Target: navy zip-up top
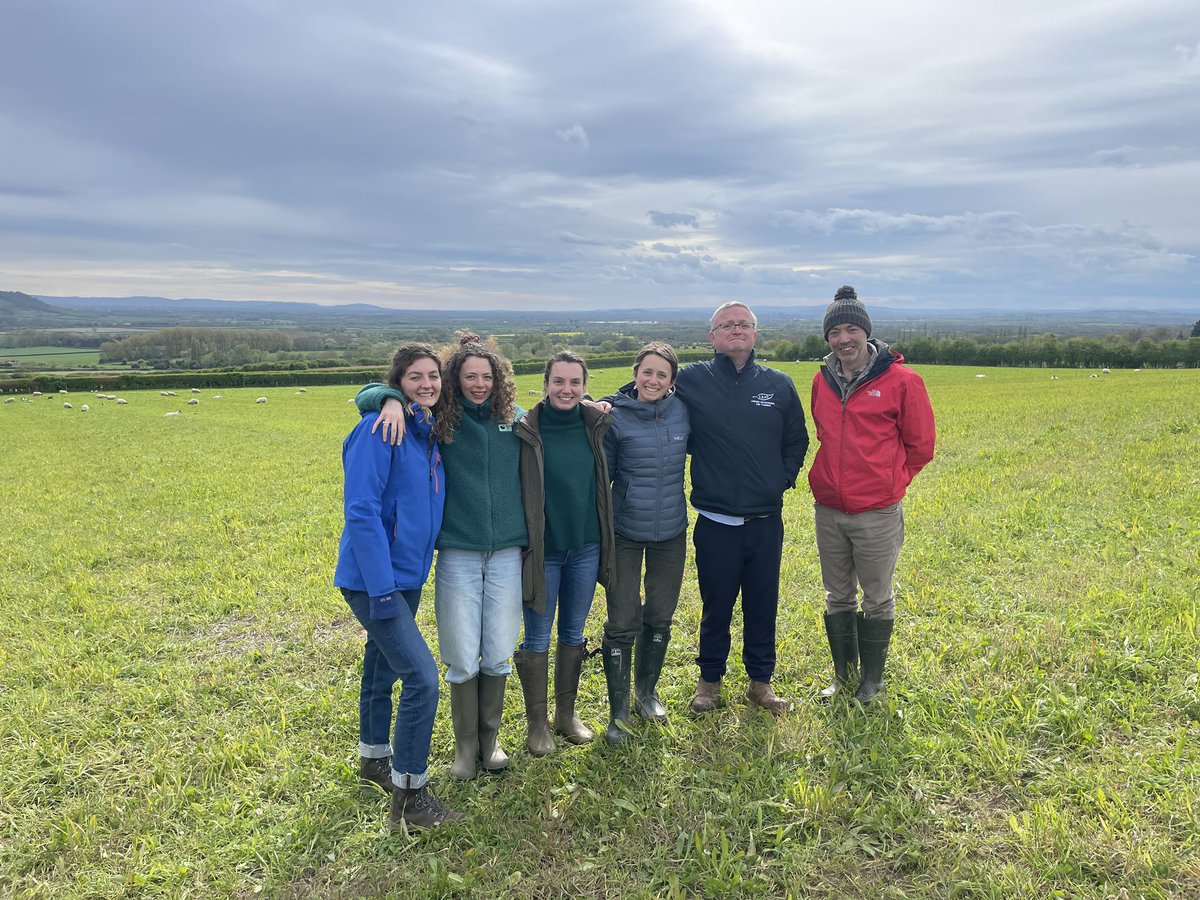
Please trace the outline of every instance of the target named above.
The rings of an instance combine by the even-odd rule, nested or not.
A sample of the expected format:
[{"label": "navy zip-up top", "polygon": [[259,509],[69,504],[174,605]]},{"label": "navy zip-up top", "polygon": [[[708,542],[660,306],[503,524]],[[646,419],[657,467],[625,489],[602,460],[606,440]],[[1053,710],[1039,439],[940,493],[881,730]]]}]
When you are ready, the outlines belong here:
[{"label": "navy zip-up top", "polygon": [[735,516],[755,516],[781,512],[783,491],[794,487],[809,445],[803,408],[793,380],[782,372],[757,364],[753,351],[740,373],[727,355],[717,353],[712,360],[691,363],[680,370],[676,383],[676,393],[687,406],[691,423],[691,504],[699,510]]}]

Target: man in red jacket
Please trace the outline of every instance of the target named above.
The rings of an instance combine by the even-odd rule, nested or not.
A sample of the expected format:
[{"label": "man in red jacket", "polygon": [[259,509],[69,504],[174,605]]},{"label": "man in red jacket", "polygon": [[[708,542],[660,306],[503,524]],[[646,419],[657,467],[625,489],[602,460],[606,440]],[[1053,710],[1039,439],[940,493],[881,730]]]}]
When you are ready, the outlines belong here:
[{"label": "man in red jacket", "polygon": [[[852,286],[841,286],[823,317],[823,333],[832,350],[813,382],[810,408],[820,445],[808,475],[815,502],[815,529],[826,599],[825,625],[834,665],[834,683],[820,693],[829,698],[856,676],[860,659],[863,672],[854,698],[868,704],[883,690],[883,672],[892,632],[895,606],[892,582],[904,536],[902,498],[915,475],[932,459],[935,441],[934,416],[922,378],[902,364],[904,358],[879,341],[870,339],[872,321]],[[859,612],[858,587],[862,586],[862,608]]]}]

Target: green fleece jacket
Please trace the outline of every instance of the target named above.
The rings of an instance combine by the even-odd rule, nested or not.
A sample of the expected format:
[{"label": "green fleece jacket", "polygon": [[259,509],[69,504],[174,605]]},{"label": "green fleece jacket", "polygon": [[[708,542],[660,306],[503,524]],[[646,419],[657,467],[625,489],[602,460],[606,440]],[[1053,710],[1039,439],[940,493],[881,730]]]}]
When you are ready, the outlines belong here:
[{"label": "green fleece jacket", "polygon": [[[513,547],[526,547],[529,543],[519,470],[520,441],[513,426],[493,421],[491,398],[481,405],[462,397],[463,414],[450,443],[440,444],[446,476],[445,513],[436,545],[438,549],[453,549],[487,552]],[[375,383],[362,388],[355,400],[361,412],[378,411],[389,397],[401,399],[399,393],[386,385]],[[518,418],[525,412],[518,409]]]}]

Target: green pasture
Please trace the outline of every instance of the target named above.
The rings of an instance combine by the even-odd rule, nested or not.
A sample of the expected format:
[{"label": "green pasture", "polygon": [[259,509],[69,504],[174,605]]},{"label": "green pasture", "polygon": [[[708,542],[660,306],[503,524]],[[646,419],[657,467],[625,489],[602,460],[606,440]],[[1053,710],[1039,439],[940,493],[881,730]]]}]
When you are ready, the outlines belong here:
[{"label": "green pasture", "polygon": [[23,348],[0,349],[0,360],[15,360],[22,365],[41,365],[71,368],[86,366],[94,366],[99,364],[99,351],[95,349],[75,349],[59,347],[21,347]]},{"label": "green pasture", "polygon": [[[520,688],[509,690],[503,739],[515,759],[508,775],[452,784],[449,703],[444,696],[433,741],[432,775],[441,798],[468,815],[464,824],[414,836],[385,830],[386,800],[356,785],[357,697],[362,634],[330,582],[341,525],[340,442],[357,418],[347,387],[124,394],[127,406],[79,393],[0,403],[0,604],[0,897],[580,897],[1159,898],[1200,896],[1200,713],[1196,599],[1200,567],[1200,371],[1121,371],[1095,378],[1082,371],[923,368],[939,421],[938,456],[910,489],[887,702],[874,709],[812,700],[830,673],[807,485],[788,494],[776,688],[798,706],[781,722],[747,708],[736,651],[719,713],[699,721],[688,716],[699,604],[690,562],[661,689],[672,719],[619,750],[598,742],[533,759],[524,752]],[[590,661],[580,693],[581,715],[600,731],[607,711],[599,661]],[[626,372],[593,373],[597,397],[625,381]],[[788,363],[806,403],[814,365]],[[600,594],[587,630],[598,641],[604,610]],[[521,402],[530,406],[539,378],[521,377]],[[420,619],[433,640],[431,589]]]}]

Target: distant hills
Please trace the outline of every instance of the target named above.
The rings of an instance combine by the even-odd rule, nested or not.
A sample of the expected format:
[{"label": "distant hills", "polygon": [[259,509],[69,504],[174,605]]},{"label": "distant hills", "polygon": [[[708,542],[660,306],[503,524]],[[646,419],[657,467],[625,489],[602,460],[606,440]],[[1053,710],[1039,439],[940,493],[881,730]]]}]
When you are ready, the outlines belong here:
[{"label": "distant hills", "polygon": [[[403,324],[488,327],[490,331],[539,327],[567,327],[587,323],[642,323],[703,324],[707,320],[709,309],[652,307],[632,309],[475,311],[394,309],[363,303],[332,305],[286,301],[241,301],[194,298],[176,299],[147,296],[123,297],[61,297],[0,290],[0,330],[128,326],[136,329],[175,326],[253,326],[326,328],[359,323],[377,328]],[[1036,311],[1020,310],[891,308],[882,304],[869,307],[873,320],[904,328],[961,328],[972,331],[1023,327],[1029,334],[1065,330],[1114,330],[1127,327],[1190,326],[1200,311],[1190,316],[1177,310],[1143,309],[1054,310]],[[790,323],[819,322],[826,304],[778,305],[752,304],[763,325],[782,326]]]}]

